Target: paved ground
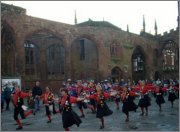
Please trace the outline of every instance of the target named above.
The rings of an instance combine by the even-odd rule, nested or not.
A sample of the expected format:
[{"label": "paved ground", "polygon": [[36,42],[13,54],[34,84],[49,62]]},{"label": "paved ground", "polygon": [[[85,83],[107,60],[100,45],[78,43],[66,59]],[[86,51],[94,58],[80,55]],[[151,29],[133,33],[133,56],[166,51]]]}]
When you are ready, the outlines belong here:
[{"label": "paved ground", "polygon": [[[156,105],[155,100],[152,96],[151,106],[149,108],[149,116],[139,116],[140,112],[140,108],[138,108],[137,112],[130,112],[130,120],[129,122],[125,122],[125,116],[122,112],[120,108],[120,110],[116,110],[114,102],[109,102],[107,103],[113,111],[114,112],[111,116],[105,117],[105,127],[102,131],[179,131],[179,99],[175,100],[174,108],[171,108],[170,103],[171,102],[167,101],[167,96],[165,96],[165,99],[166,103],[162,105],[163,110],[162,113],[159,113],[157,103]],[[61,119],[63,117],[59,114],[57,114],[52,116],[53,121],[49,124],[46,123],[47,119],[45,115],[45,109],[43,105],[41,105],[41,110],[37,112],[36,116],[32,115],[31,115],[26,119],[22,121],[24,126],[23,127],[23,131],[63,131],[62,123]],[[89,109],[85,110],[85,115],[86,117],[82,119],[82,123],[79,128],[75,125],[71,127],[70,128],[71,131],[100,131],[99,127],[100,123],[98,118],[95,117],[95,113],[93,115]],[[11,103],[11,110],[9,111],[5,111],[1,113],[1,130],[4,131],[15,131],[17,125],[13,119],[13,107]],[[79,115],[80,113],[76,106],[72,107]],[[135,102],[139,102],[137,98]],[[121,108],[122,107],[122,103],[120,103]]]}]

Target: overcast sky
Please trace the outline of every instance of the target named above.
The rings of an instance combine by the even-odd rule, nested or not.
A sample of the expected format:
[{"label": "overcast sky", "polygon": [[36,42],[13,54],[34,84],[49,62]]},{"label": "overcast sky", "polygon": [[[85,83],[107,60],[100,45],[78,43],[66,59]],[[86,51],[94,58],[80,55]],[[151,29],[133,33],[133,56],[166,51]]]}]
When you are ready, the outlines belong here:
[{"label": "overcast sky", "polygon": [[143,26],[143,15],[145,16],[146,32],[154,34],[154,24],[156,19],[158,29],[158,33],[162,34],[164,31],[168,31],[171,29],[176,29],[177,25],[178,7],[177,1],[0,1],[3,3],[11,4],[25,8],[27,11],[27,15],[46,19],[65,23],[70,24],[74,24],[74,15],[76,9],[77,18],[77,22],[80,23],[88,20],[89,18],[95,21],[103,21],[103,19],[117,26],[123,30],[127,31],[127,24],[129,24],[129,31],[134,33],[139,34]]}]

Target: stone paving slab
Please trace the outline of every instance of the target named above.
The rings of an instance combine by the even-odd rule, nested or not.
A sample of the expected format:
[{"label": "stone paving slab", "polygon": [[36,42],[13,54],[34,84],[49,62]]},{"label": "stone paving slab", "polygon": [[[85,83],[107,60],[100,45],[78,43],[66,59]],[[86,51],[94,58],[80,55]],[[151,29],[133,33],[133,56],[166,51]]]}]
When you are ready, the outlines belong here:
[{"label": "stone paving slab", "polygon": [[[85,114],[86,118],[82,118],[82,123],[79,128],[75,125],[71,127],[70,128],[71,131],[179,131],[179,99],[175,100],[174,104],[174,108],[171,108],[170,103],[171,102],[167,101],[168,96],[165,96],[165,99],[166,103],[162,105],[162,113],[159,113],[159,109],[156,103],[155,102],[155,98],[151,96],[151,105],[149,108],[149,115],[147,116],[139,116],[140,112],[141,112],[139,107],[136,112],[130,112],[130,120],[129,122],[125,122],[125,116],[122,112],[121,110],[122,106],[122,103],[120,103],[120,110],[116,110],[116,106],[114,102],[107,102],[108,106],[113,110],[113,114],[110,116],[104,118],[105,120],[105,127],[103,130],[99,130],[100,122],[98,118],[96,118],[96,114],[92,114],[90,109],[83,110]],[[47,119],[45,115],[45,109],[43,105],[41,105],[41,109],[37,112],[35,116],[34,115],[30,115],[27,119],[22,120],[23,126],[23,131],[64,131],[63,127],[62,126],[62,118],[61,114],[58,114],[52,115],[52,122],[48,124],[46,123]],[[1,114],[1,130],[4,131],[15,131],[17,127],[16,123],[13,119],[13,107],[11,103],[11,106],[10,111],[3,111]],[[80,115],[80,111],[78,109],[76,105],[72,108]],[[138,99],[138,98],[135,101],[137,105]],[[58,106],[55,107],[58,108]]]}]

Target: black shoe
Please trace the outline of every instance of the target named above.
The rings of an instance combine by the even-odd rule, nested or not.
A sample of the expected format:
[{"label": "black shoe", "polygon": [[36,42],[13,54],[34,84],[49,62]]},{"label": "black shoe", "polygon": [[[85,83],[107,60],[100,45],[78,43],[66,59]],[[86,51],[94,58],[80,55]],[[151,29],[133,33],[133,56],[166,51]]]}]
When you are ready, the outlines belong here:
[{"label": "black shoe", "polygon": [[104,129],[104,126],[100,126],[100,129]]},{"label": "black shoe", "polygon": [[94,110],[93,109],[92,114],[95,114],[97,112]]},{"label": "black shoe", "polygon": [[85,118],[85,115],[81,115],[80,118]]},{"label": "black shoe", "polygon": [[126,118],[125,122],[129,122],[129,120],[130,119]]},{"label": "black shoe", "polygon": [[143,116],[144,114],[145,113],[141,113],[140,116]]},{"label": "black shoe", "polygon": [[26,119],[26,117],[22,117],[22,120]]},{"label": "black shoe", "polygon": [[18,126],[20,127],[16,128],[16,130],[20,130],[24,128],[22,126]]},{"label": "black shoe", "polygon": [[50,120],[48,121],[47,122],[47,123],[51,123],[51,120]]}]

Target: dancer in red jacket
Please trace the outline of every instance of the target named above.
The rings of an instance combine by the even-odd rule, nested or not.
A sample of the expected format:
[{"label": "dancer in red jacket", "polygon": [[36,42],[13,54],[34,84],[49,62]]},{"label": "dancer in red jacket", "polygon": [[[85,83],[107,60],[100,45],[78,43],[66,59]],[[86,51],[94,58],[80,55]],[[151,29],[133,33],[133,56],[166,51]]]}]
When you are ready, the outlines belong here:
[{"label": "dancer in red jacket", "polygon": [[123,103],[122,110],[124,114],[125,112],[126,116],[126,120],[124,121],[128,122],[129,120],[129,111],[135,111],[136,113],[136,109],[139,107],[132,101],[134,101],[136,94],[136,93],[130,90],[126,90],[128,89],[124,86],[123,85],[123,90],[121,95],[121,99]]},{"label": "dancer in red jacket", "polygon": [[121,97],[120,98],[121,94],[122,91],[120,90],[123,89],[119,86],[117,85],[119,84],[115,84],[115,86],[111,88],[116,91],[117,91],[117,93],[114,98],[114,101],[116,105],[116,109],[119,110],[119,104]]},{"label": "dancer in red jacket", "polygon": [[108,116],[112,114],[113,112],[114,111],[110,110],[105,101],[105,99],[106,99],[111,96],[111,95],[105,92],[103,92],[102,87],[99,85],[97,85],[96,88],[97,93],[94,94],[89,96],[90,97],[86,96],[91,99],[95,99],[97,103],[97,108],[96,117],[99,118],[100,118],[101,122],[100,130],[101,129],[105,128],[104,127],[104,118],[102,117],[107,116]]},{"label": "dancer in red jacket", "polygon": [[22,92],[19,88],[19,86],[15,86],[15,91],[13,95],[12,93],[12,100],[14,107],[14,119],[17,123],[18,124],[18,128],[15,129],[18,130],[23,129],[21,121],[18,119],[18,115],[20,114],[21,118],[24,119],[32,113],[33,113],[33,110],[27,111],[29,112],[24,113],[24,111],[22,107],[24,103],[23,98],[29,97],[29,94],[27,93]]},{"label": "dancer in red jacket", "polygon": [[47,123],[51,123],[52,119],[51,118],[51,113],[53,110],[53,106],[54,96],[49,87],[47,85],[46,90],[46,92],[42,95],[44,106],[45,104],[46,114],[48,118],[48,119]]},{"label": "dancer in red jacket", "polygon": [[165,103],[165,101],[163,95],[163,89],[162,88],[164,87],[160,86],[157,86],[156,90],[155,91],[156,103],[158,104],[159,108],[159,112],[161,112],[162,111],[161,104]]},{"label": "dancer in red jacket", "polygon": [[[90,95],[92,95],[96,93],[96,85],[91,81],[89,84],[89,91]],[[96,104],[96,100],[94,99],[90,99],[90,105],[94,106],[93,107],[92,112],[94,115],[96,112],[97,105]]]},{"label": "dancer in red jacket", "polygon": [[63,129],[64,127],[65,131],[69,131],[69,127],[75,124],[79,127],[80,123],[82,122],[78,115],[74,112],[72,108],[71,103],[78,103],[76,102],[84,100],[84,98],[78,98],[71,96],[68,94],[68,90],[65,88],[64,87],[61,91],[61,97],[59,101],[60,104],[62,109],[62,115]]},{"label": "dancer in red jacket", "polygon": [[[81,113],[81,116],[79,117],[84,118],[85,117],[84,113],[83,108],[86,109],[88,108],[89,109],[93,110],[95,108],[91,105],[90,105],[83,101],[78,101],[80,102],[77,102],[78,107]],[[85,95],[86,93],[84,92],[90,90],[88,88],[83,86],[81,83],[81,81],[78,81],[77,84],[77,96],[81,98],[83,98]]]},{"label": "dancer in red jacket", "polygon": [[152,88],[152,86],[146,86],[144,81],[140,81],[140,86],[137,88],[135,89],[138,90],[140,93],[140,99],[138,105],[139,107],[140,105],[142,113],[139,115],[143,116],[144,114],[144,107],[146,111],[146,116],[148,116],[148,107],[151,105],[150,98],[148,95],[149,94],[149,90],[153,89]]},{"label": "dancer in red jacket", "polygon": [[171,84],[170,85],[168,89],[167,89],[169,94],[168,97],[168,101],[172,102],[171,103],[171,108],[173,108],[173,105],[176,98],[177,100],[177,97],[175,93],[176,91],[175,87]]}]

